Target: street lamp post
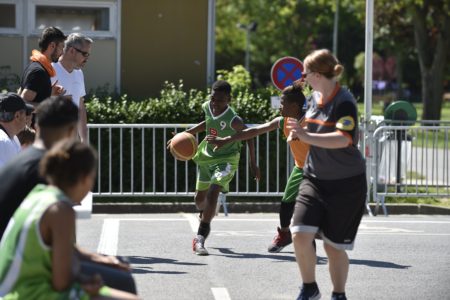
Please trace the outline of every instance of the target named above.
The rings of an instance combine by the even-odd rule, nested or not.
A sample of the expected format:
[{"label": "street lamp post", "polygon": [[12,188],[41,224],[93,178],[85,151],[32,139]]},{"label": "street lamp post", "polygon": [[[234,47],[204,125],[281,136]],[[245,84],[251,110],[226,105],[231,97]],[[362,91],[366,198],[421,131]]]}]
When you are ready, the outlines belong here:
[{"label": "street lamp post", "polygon": [[238,28],[246,31],[246,44],[245,63],[245,67],[248,72],[250,72],[250,34],[251,32],[255,32],[257,27],[257,23],[256,22],[252,22],[248,24],[244,24],[238,23],[237,26]]}]

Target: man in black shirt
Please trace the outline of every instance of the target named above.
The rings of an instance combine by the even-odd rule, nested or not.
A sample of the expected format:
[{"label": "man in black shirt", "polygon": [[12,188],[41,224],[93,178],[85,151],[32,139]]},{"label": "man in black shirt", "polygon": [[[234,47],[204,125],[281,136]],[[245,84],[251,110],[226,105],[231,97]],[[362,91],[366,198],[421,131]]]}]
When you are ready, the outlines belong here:
[{"label": "man in black shirt", "polygon": [[59,95],[64,93],[64,90],[61,86],[57,85],[52,86],[50,78],[55,76],[55,71],[50,62],[57,62],[63,51],[64,43],[66,37],[61,30],[55,27],[47,27],[43,32],[39,42],[40,51],[36,50],[32,50],[31,62],[25,69],[22,76],[20,84],[20,96],[26,101],[36,106],[45,99],[53,95]]}]

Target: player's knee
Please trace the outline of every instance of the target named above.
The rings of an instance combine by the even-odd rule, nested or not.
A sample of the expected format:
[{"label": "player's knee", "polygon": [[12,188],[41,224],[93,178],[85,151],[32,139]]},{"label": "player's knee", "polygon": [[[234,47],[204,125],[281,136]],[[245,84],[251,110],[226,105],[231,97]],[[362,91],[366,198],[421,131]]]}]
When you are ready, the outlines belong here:
[{"label": "player's knee", "polygon": [[314,241],[314,234],[302,232],[295,232],[292,234],[292,238],[294,242],[295,243],[299,246],[306,246],[310,247],[312,244],[313,239]]}]

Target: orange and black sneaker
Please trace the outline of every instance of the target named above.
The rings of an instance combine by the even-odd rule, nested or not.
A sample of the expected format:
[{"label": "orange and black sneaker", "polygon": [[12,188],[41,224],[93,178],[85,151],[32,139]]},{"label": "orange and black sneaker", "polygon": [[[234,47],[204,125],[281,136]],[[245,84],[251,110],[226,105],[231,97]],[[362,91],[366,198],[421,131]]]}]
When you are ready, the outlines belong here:
[{"label": "orange and black sneaker", "polygon": [[280,252],[283,248],[292,243],[292,238],[290,230],[286,232],[282,231],[278,226],[277,229],[278,233],[277,234],[274,238],[272,242],[268,247],[268,252],[272,253],[276,253]]}]

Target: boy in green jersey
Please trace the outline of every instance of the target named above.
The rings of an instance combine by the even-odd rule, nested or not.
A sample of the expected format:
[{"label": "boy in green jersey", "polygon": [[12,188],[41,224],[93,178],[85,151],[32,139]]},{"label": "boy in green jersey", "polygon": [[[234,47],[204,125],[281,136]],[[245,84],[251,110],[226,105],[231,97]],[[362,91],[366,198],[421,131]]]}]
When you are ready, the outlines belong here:
[{"label": "boy in green jersey", "polygon": [[[229,184],[233,177],[238,167],[241,147],[241,142],[230,143],[218,150],[214,150],[212,145],[203,140],[199,145],[197,152],[193,159],[198,166],[195,201],[197,207],[201,212],[201,218],[198,230],[197,235],[193,240],[193,251],[198,255],[208,255],[208,252],[204,246],[205,240],[208,236],[210,231],[210,224],[215,214],[218,197],[220,192],[227,193],[229,189]],[[185,131],[194,135],[205,130],[207,134],[222,137],[229,136],[241,131],[246,128],[243,121],[229,105],[231,98],[231,87],[229,83],[221,79],[213,84],[210,99],[202,105],[206,120]],[[249,140],[248,144],[250,151],[251,168],[255,178],[259,179],[259,170],[256,165],[253,140]]]},{"label": "boy in green jersey", "polygon": [[[294,84],[283,89],[280,101],[280,112],[281,116],[277,117],[270,121],[244,130],[234,135],[226,137],[207,136],[205,139],[218,150],[232,142],[244,140],[278,129],[282,130],[284,137],[288,139],[290,131],[286,127],[288,120],[296,120],[302,123],[304,118],[304,111],[305,97],[300,84]],[[294,210],[295,201],[301,181],[303,177],[303,167],[309,149],[309,145],[297,139],[295,140],[287,140],[290,149],[295,162],[295,165],[287,182],[281,202],[279,213],[280,227],[277,228],[277,234],[268,247],[268,252],[275,253],[280,252],[283,248],[292,243],[291,233],[289,227]]]}]

